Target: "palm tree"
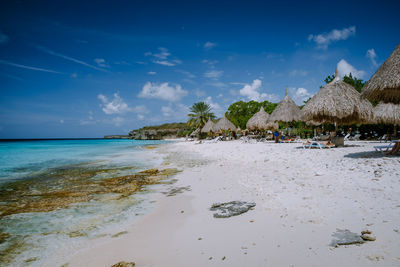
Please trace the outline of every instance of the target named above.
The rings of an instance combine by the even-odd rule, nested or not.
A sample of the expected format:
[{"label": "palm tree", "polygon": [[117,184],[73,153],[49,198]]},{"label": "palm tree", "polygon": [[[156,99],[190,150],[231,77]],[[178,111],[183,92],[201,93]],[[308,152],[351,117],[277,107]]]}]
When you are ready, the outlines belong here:
[{"label": "palm tree", "polygon": [[198,103],[194,103],[190,109],[191,113],[187,114],[190,118],[187,122],[189,126],[197,128],[202,128],[209,119],[214,119],[216,118],[214,114],[214,113],[211,112],[211,108],[210,105],[204,102],[196,102]]}]

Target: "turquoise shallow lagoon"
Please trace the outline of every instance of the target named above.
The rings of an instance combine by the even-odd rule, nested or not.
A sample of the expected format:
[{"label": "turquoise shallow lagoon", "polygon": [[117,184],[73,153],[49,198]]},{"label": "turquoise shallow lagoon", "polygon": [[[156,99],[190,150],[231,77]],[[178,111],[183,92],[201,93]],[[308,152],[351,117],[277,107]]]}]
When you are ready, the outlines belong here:
[{"label": "turquoise shallow lagoon", "polygon": [[[110,186],[114,184],[113,179],[134,175],[141,171],[157,167],[162,163],[162,157],[153,150],[153,146],[168,143],[164,141],[152,141],[89,139],[91,140],[52,140],[0,142],[0,266],[42,266],[49,257],[56,258],[58,263],[63,264],[64,257],[75,251],[88,245],[88,242],[105,238],[112,238],[127,226],[132,224],[137,217],[147,212],[153,205],[154,196],[161,185],[152,185],[133,194],[123,195],[117,194],[118,190]],[[103,180],[113,181],[104,186]],[[15,210],[9,208],[16,206]]]}]

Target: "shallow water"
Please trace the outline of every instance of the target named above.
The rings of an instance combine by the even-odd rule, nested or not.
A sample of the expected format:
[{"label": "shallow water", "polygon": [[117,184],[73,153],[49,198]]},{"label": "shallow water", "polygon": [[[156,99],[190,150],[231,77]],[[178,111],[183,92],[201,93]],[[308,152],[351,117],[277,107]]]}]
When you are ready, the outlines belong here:
[{"label": "shallow water", "polygon": [[151,188],[145,185],[158,182],[146,180],[147,175],[137,174],[143,170],[153,168],[161,164],[162,158],[151,150],[149,146],[165,143],[161,141],[104,140],[53,140],[43,141],[0,142],[0,262],[2,266],[15,266],[19,265],[40,266],[49,257],[57,258],[61,264],[64,256],[83,247],[91,240],[102,238],[109,238],[118,233],[126,225],[131,224],[138,215],[146,213],[152,206]]}]

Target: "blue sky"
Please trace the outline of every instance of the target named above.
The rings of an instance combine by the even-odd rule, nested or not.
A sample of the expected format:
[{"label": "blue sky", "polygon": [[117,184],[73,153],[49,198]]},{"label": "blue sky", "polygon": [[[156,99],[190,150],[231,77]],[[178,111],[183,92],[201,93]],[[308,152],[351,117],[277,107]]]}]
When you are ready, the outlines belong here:
[{"label": "blue sky", "polygon": [[288,86],[291,97],[299,104],[317,92],[325,77],[334,72],[338,66],[340,76],[350,72],[367,81],[400,42],[400,3],[395,1],[141,1],[1,1],[0,9],[0,138],[102,137],[107,134],[124,134],[133,129],[152,124],[186,121],[189,107],[195,102],[207,101],[217,115],[222,115],[231,103],[241,100],[251,100],[279,102]]}]

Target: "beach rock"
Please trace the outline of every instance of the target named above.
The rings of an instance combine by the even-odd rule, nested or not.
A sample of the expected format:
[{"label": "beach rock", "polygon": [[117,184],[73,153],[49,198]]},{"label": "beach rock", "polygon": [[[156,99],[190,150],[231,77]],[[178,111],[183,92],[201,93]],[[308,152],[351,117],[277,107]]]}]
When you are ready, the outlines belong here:
[{"label": "beach rock", "polygon": [[363,240],[368,241],[375,241],[376,239],[376,237],[372,235],[368,234],[362,234],[361,237]]},{"label": "beach rock", "polygon": [[122,261],[120,262],[119,262],[111,266],[112,267],[134,267],[135,265],[135,263],[133,262],[126,262]]},{"label": "beach rock", "polygon": [[213,211],[217,211],[217,212],[213,214],[214,218],[227,218],[232,216],[236,216],[246,212],[251,208],[257,205],[255,203],[240,201],[230,201],[232,202],[220,203],[216,203],[211,206],[210,210]]},{"label": "beach rock", "polygon": [[350,231],[346,229],[345,230],[337,229],[337,231],[331,235],[335,238],[331,241],[330,245],[336,247],[342,245],[357,245],[365,243],[364,239],[358,234]]}]

